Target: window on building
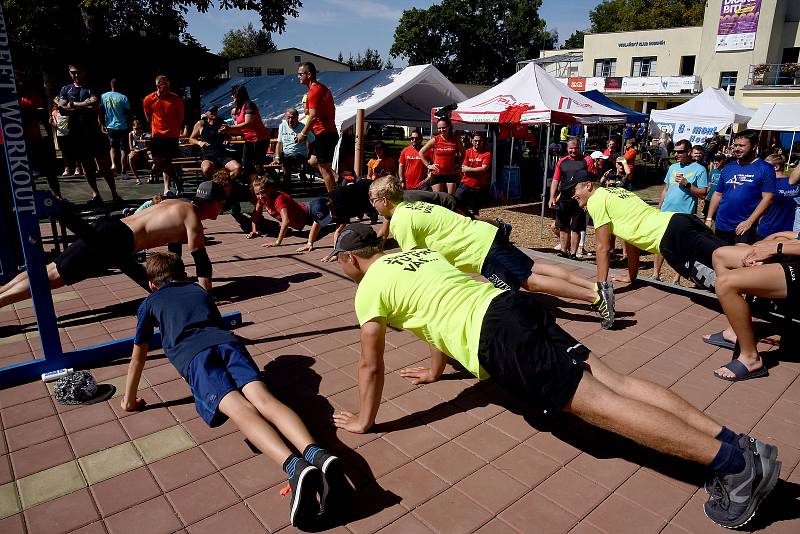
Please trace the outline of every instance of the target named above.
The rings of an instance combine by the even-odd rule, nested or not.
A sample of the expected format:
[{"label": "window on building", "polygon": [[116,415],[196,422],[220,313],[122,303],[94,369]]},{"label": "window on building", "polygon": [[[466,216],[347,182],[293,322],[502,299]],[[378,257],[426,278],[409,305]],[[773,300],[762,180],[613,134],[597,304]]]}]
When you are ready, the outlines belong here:
[{"label": "window on building", "polygon": [[631,76],[636,77],[644,77],[655,76],[655,70],[657,59],[656,57],[634,57],[632,60]]},{"label": "window on building", "polygon": [[261,67],[251,67],[243,66],[245,67],[240,67],[240,71],[244,77],[248,77],[259,76],[261,75],[262,71]]},{"label": "window on building", "polygon": [[299,64],[302,63],[302,59],[301,55],[295,55],[294,58],[294,62],[295,64]]},{"label": "window on building", "polygon": [[282,68],[267,68],[267,76],[284,75],[284,69]]},{"label": "window on building", "polygon": [[611,77],[615,76],[616,72],[616,58],[606,58],[604,59],[596,59],[594,66],[594,76],[599,77]]},{"label": "window on building", "polygon": [[781,63],[798,63],[798,60],[800,60],[800,47],[793,47],[789,48],[784,48],[783,50]]},{"label": "window on building", "polygon": [[738,75],[738,71],[727,71],[720,73],[720,78],[719,87],[727,92],[730,96],[734,96],[737,83]]},{"label": "window on building", "polygon": [[696,56],[693,55],[689,56],[681,56],[680,73],[681,76],[690,76],[694,75]]}]

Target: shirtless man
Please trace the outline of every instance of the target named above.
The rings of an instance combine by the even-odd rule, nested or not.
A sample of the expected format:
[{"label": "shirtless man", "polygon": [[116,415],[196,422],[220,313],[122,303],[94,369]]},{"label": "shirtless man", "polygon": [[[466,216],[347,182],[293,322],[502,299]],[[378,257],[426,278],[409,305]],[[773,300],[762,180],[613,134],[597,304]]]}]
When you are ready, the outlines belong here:
[{"label": "shirtless man", "polygon": [[[215,220],[221,212],[225,197],[222,187],[208,180],[200,184],[192,203],[176,199],[163,201],[144,211],[119,220],[106,220],[96,223],[91,231],[73,243],[52,262],[46,266],[51,289],[55,289],[103,274],[110,267],[118,267],[137,282],[147,287],[147,279],[140,265],[132,259],[132,255],[136,252],[172,243],[187,243],[195,263],[199,284],[208,291],[211,287],[212,265],[205,250],[202,220]],[[30,287],[27,273],[23,272],[0,288],[0,308],[30,298]]]}]

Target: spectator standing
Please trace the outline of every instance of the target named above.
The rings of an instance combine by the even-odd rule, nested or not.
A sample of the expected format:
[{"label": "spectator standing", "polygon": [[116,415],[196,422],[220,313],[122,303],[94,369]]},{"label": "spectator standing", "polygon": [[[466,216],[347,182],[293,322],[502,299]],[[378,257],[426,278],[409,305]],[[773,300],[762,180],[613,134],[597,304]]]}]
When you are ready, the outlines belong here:
[{"label": "spectator standing", "polygon": [[721,170],[728,163],[728,158],[721,153],[716,153],[713,157],[711,163],[711,168],[709,172],[709,182],[707,194],[703,204],[702,212],[704,219],[708,216],[708,211],[710,207],[711,198],[716,190],[721,174]]},{"label": "spectator standing", "polygon": [[102,94],[100,98],[100,107],[103,114],[105,131],[108,135],[110,146],[111,171],[124,174],[128,148],[128,126],[127,115],[130,111],[130,104],[127,96],[117,91],[118,83],[116,79],[112,79],[110,83],[110,91]]},{"label": "spectator standing", "polygon": [[62,199],[58,175],[55,147],[46,127],[49,117],[49,113],[42,98],[30,89],[19,74],[17,80],[20,87],[20,97],[19,102],[23,133],[28,152],[29,163],[34,170],[38,171],[41,176],[45,177],[54,196],[60,200]]},{"label": "spectator standing", "polygon": [[411,144],[402,150],[399,158],[398,175],[406,190],[417,189],[424,187],[429,188],[423,184],[427,174],[427,170],[420,157],[419,151],[422,146],[422,135],[421,131],[417,130],[410,134]]},{"label": "spectator standing", "polygon": [[338,177],[332,167],[334,153],[339,137],[335,122],[335,104],[331,91],[324,85],[317,81],[317,71],[315,65],[310,62],[304,62],[298,68],[298,77],[300,82],[309,88],[305,98],[305,109],[306,123],[301,133],[297,137],[297,142],[303,142],[311,131],[316,137],[313,149],[317,165],[321,174],[327,190],[331,192],[338,181]]},{"label": "spectator standing", "polygon": [[58,105],[59,101],[59,97],[55,96],[53,100],[49,121],[56,135],[56,148],[61,150],[64,167],[62,176],[69,176],[73,175],[80,176],[81,174],[79,166],[74,160],[68,143],[69,123],[69,117],[61,113]]},{"label": "spectator standing", "polygon": [[244,143],[242,151],[242,164],[245,175],[252,181],[260,168],[264,165],[270,137],[269,131],[263,123],[258,107],[250,98],[247,89],[242,85],[234,85],[232,89],[232,96],[235,113],[232,109],[232,116],[235,122],[234,126],[223,125],[219,128],[221,133],[236,135],[241,134],[244,138]]},{"label": "spectator standing", "polygon": [[782,232],[793,231],[796,207],[795,199],[800,195],[800,186],[797,182],[800,175],[791,178],[786,176],[783,170],[786,163],[785,156],[774,154],[764,158],[766,162],[774,167],[776,175],[776,190],[774,199],[760,219],[757,226],[757,233],[760,240],[777,233]]},{"label": "spectator standing", "polygon": [[635,138],[631,137],[625,141],[625,150],[623,156],[627,163],[629,169],[629,173],[626,173],[625,178],[624,187],[629,190],[633,190],[632,181],[635,170],[636,163],[636,159],[638,155],[638,146]]},{"label": "spectator standing", "polygon": [[775,194],[775,172],[772,166],[756,157],[756,148],[759,134],[755,131],[748,129],[734,135],[733,150],[736,160],[732,161],[723,168],[716,192],[713,194],[705,224],[710,226],[716,214],[715,234],[729,244],[743,243],[752,244],[757,240],[756,224],[771,203]]},{"label": "spectator standing", "polygon": [[373,180],[380,177],[390,175],[394,175],[396,171],[396,164],[394,159],[386,155],[386,150],[383,141],[379,141],[374,144],[375,158],[369,160],[367,164],[367,175],[368,179]]},{"label": "spectator standing", "polygon": [[707,168],[706,156],[706,152],[702,145],[694,145],[691,150],[691,156],[692,160],[703,166]]},{"label": "spectator standing", "polygon": [[472,147],[467,149],[462,167],[462,178],[454,196],[471,210],[475,216],[479,216],[479,212],[487,192],[492,156],[491,152],[487,149],[483,132],[474,132],[471,141]]},{"label": "spectator standing", "polygon": [[[170,82],[166,75],[158,75],[155,80],[156,90],[145,97],[143,106],[146,119],[151,125],[152,138],[150,147],[153,161],[153,173],[161,172],[164,180],[164,195],[171,190],[171,183],[176,177],[175,169],[172,162],[178,154],[179,148],[179,135],[184,113],[184,104],[182,99],[176,94],[170,90]],[[182,192],[181,184],[176,183],[177,191]]]},{"label": "spectator standing", "polygon": [[614,163],[620,155],[620,140],[618,136],[614,135],[608,139],[606,148],[603,150],[603,154],[607,157],[603,167],[597,170],[597,174],[600,175],[606,171],[614,167]]},{"label": "spectator standing", "polygon": [[315,140],[314,134],[309,132],[304,142],[298,142],[297,138],[304,128],[304,124],[299,122],[299,114],[296,108],[289,108],[285,111],[284,118],[278,129],[278,140],[276,145],[274,162],[282,165],[285,183],[290,184],[292,170],[299,169],[301,180],[305,180],[305,165],[309,158],[309,144]]},{"label": "spectator standing", "polygon": [[[659,204],[660,211],[696,215],[698,199],[704,198],[708,190],[708,181],[706,168],[692,159],[692,144],[687,140],[682,140],[675,144],[675,152],[678,161],[670,166],[665,176]],[[654,278],[659,279],[664,259],[663,255],[657,253],[655,261]]]},{"label": "spectator standing", "polygon": [[121,202],[122,200],[117,193],[113,175],[111,171],[107,138],[102,133],[99,122],[99,98],[87,85],[85,68],[76,64],[69,64],[69,73],[73,82],[62,87],[59,93],[58,102],[60,113],[69,117],[68,145],[73,156],[82,167],[92,194],[89,203],[102,207],[103,201],[97,188],[96,177],[96,168],[100,171],[108,185],[114,202]]},{"label": "spectator standing", "polygon": [[[461,177],[460,168],[463,161],[465,151],[460,138],[454,134],[451,121],[446,117],[442,117],[437,122],[438,134],[432,138],[420,149],[419,154],[424,165],[431,171],[432,175],[430,182],[433,191],[454,194]],[[432,164],[429,160],[427,153],[433,151]]]},{"label": "spectator standing", "polygon": [[567,155],[559,160],[556,165],[550,190],[550,207],[556,209],[555,223],[559,231],[560,256],[576,258],[580,239],[580,233],[586,230],[586,215],[584,210],[580,208],[572,196],[574,184],[568,189],[562,188],[562,180],[567,180],[563,183],[570,184],[577,171],[596,172],[594,161],[591,157],[582,155],[577,139],[570,139],[567,143]]},{"label": "spectator standing", "polygon": [[194,126],[188,143],[201,147],[201,172],[206,179],[212,179],[215,171],[220,168],[228,169],[231,178],[235,178],[242,172],[242,165],[230,156],[224,143],[229,139],[229,135],[220,131],[223,122],[218,116],[218,106],[211,106],[205,111],[205,115]]}]

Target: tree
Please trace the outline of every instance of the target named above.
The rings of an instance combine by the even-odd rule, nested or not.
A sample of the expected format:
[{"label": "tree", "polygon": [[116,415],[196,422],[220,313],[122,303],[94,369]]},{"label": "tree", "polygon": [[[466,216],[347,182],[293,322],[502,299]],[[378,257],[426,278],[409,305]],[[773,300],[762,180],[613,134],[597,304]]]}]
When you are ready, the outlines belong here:
[{"label": "tree", "polygon": [[410,64],[432,63],[452,81],[466,83],[493,84],[513,74],[518,61],[537,57],[539,50],[553,48],[557,39],[557,32],[546,29],[546,23],[539,16],[538,11],[542,0],[474,0],[468,3],[458,0],[443,0],[441,4],[434,5],[427,9],[412,8],[404,11],[394,35],[394,42],[390,50],[392,57],[405,57]]},{"label": "tree", "polygon": [[576,30],[570,37],[566,39],[561,48],[564,49],[583,48],[584,44],[584,38],[585,32],[580,30]]},{"label": "tree", "polygon": [[192,35],[188,33],[184,33],[181,38],[181,42],[186,46],[194,48],[207,52],[210,50],[203,45]]},{"label": "tree", "polygon": [[378,51],[370,48],[367,48],[363,56],[359,51],[354,59],[351,53],[348,59],[345,63],[349,66],[352,71],[379,70],[383,69],[383,61]]},{"label": "tree", "polygon": [[688,26],[699,26],[703,24],[703,20],[706,0],[604,0],[590,12],[591,32],[598,33],[621,31],[630,31]]},{"label": "tree", "polygon": [[223,35],[223,47],[219,55],[226,58],[231,59],[267,53],[275,51],[276,47],[272,39],[271,34],[263,30],[256,30],[252,23],[248,23],[243,29],[230,30]]}]

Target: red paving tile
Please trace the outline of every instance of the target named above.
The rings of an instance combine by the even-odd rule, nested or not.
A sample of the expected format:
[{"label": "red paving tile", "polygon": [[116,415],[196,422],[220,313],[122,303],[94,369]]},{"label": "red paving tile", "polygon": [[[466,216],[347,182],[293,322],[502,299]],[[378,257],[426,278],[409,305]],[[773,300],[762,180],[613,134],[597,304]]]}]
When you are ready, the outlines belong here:
[{"label": "red paving tile", "polygon": [[[549,422],[526,418],[531,409],[491,382],[483,384],[448,365],[444,381],[415,387],[395,370],[429,360],[427,345],[407,332],[388,331],[385,385],[375,433],[355,435],[331,427],[331,409],[358,411],[357,364],[360,355],[359,334],[352,305],[355,285],[339,276],[336,266],[321,265],[312,257],[274,257],[287,251],[250,250],[249,243],[222,239],[210,251],[214,259],[249,258],[219,265],[220,276],[270,276],[278,279],[315,269],[323,276],[290,283],[289,290],[222,305],[223,311],[241,310],[249,324],[238,333],[255,341],[248,347],[277,396],[295,408],[321,443],[339,452],[360,494],[355,518],[332,533],[532,532],[569,532],[576,534],[631,532],[678,534],[719,531],[702,513],[706,494],[691,482],[695,475],[685,466],[675,464],[674,478],[636,463],[643,451],[566,418]],[[279,496],[286,474],[266,457],[252,452],[232,422],[212,430],[197,416],[188,387],[159,351],[146,363],[144,396],[151,408],[141,413],[121,412],[118,400],[82,407],[55,405],[41,381],[0,391],[0,484],[180,423],[199,446],[0,520],[0,532],[228,532],[297,532],[288,525],[289,497]],[[782,361],[767,378],[734,385],[714,378],[711,372],[730,358],[730,352],[703,344],[700,334],[719,330],[725,325],[714,300],[696,299],[646,285],[618,295],[618,310],[633,312],[630,324],[608,333],[581,307],[566,310],[589,321],[558,319],[565,329],[583,341],[613,369],[663,383],[724,424],[779,445],[784,479],[800,485],[800,364]],[[122,275],[82,281],[73,288],[82,298],[57,304],[70,313],[90,307],[97,309],[142,295],[141,290]],[[131,335],[136,318],[112,314],[108,319],[79,326],[60,335],[66,348]],[[797,532],[800,519],[788,512],[796,503],[780,491],[761,507],[755,529],[772,534]],[[0,345],[0,364],[28,360],[39,339]],[[126,358],[92,370],[100,380],[124,376],[128,363]],[[34,324],[31,309],[0,313],[0,325]],[[229,219],[208,223],[209,234],[233,230]],[[548,424],[558,425],[557,437],[546,430]]]}]

